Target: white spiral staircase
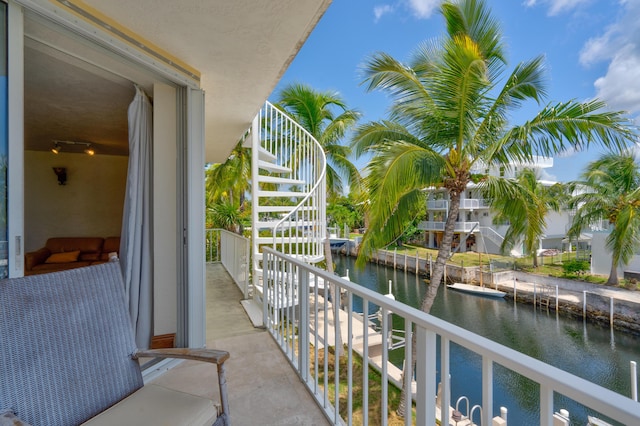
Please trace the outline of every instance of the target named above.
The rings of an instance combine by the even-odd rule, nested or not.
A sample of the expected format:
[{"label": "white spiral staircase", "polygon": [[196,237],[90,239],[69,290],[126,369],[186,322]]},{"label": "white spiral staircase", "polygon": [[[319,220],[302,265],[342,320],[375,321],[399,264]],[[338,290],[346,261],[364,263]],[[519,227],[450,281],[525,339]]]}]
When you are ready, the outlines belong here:
[{"label": "white spiral staircase", "polygon": [[268,102],[254,119],[251,130],[252,164],[252,261],[254,296],[261,298],[263,291],[263,257],[261,248],[266,245],[312,264],[324,260],[324,241],[327,237],[326,220],[326,160],[324,151],[314,137],[284,113]]}]

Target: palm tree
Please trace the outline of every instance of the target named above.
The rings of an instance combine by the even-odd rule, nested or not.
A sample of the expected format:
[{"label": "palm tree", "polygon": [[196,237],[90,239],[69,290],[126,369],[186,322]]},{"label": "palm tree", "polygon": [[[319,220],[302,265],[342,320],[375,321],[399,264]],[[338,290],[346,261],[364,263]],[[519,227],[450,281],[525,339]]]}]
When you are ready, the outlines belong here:
[{"label": "palm tree", "polygon": [[349,159],[352,149],[347,145],[341,143],[348,131],[355,125],[361,114],[357,110],[349,109],[338,93],[317,91],[307,85],[301,84],[290,84],[281,91],[276,105],[285,112],[312,135],[323,148],[327,159],[327,170],[326,177],[329,196],[341,195],[343,191],[342,177],[345,177],[349,185],[358,185],[360,178],[359,172]]},{"label": "palm tree", "polygon": [[[362,264],[376,249],[384,246],[403,232],[403,226],[419,208],[421,191],[431,186],[443,187],[448,193],[450,202],[442,240],[427,291],[421,305],[422,311],[429,312],[437,294],[451,247],[462,194],[470,180],[474,166],[505,166],[533,162],[535,155],[550,156],[569,149],[582,150],[596,143],[618,149],[626,147],[635,137],[623,112],[603,112],[605,104],[598,100],[580,102],[573,100],[546,105],[532,118],[519,125],[509,124],[510,114],[527,101],[542,102],[546,96],[542,56],[520,63],[508,75],[500,27],[483,1],[479,0],[444,1],[440,8],[446,24],[446,35],[440,39],[419,46],[408,65],[384,53],[375,53],[364,66],[364,82],[369,91],[378,89],[387,93],[393,100],[388,119],[369,123],[358,128],[352,141],[355,155],[372,154],[367,170],[365,184],[369,192],[369,227],[361,244],[357,263]],[[407,396],[403,395],[398,412],[402,416],[407,405]],[[412,359],[407,368],[415,366],[415,344]]]},{"label": "palm tree", "polygon": [[242,146],[241,140],[232,151],[228,159],[223,163],[214,165],[206,171],[205,181],[206,198],[206,206],[209,220],[216,226],[242,234],[243,230],[243,220],[246,216],[246,192],[249,188],[251,173],[251,150]]},{"label": "palm tree", "polygon": [[617,285],[619,280],[617,270],[619,265],[628,263],[633,255],[640,249],[640,169],[632,153],[628,152],[606,154],[597,160],[588,164],[579,181],[571,182],[571,188],[580,192],[572,197],[569,207],[578,208],[568,235],[578,236],[582,230],[599,221],[604,220],[610,224],[611,231],[606,240],[606,245],[612,255],[611,270],[606,285]]},{"label": "palm tree", "polygon": [[501,249],[504,253],[511,250],[517,242],[522,241],[525,253],[529,253],[533,261],[533,266],[537,268],[537,249],[546,227],[546,217],[550,210],[559,212],[563,205],[564,195],[563,185],[559,183],[550,186],[541,183],[534,169],[526,168],[513,179],[498,179],[491,177],[479,184],[487,198],[491,200],[491,210],[495,213],[494,222],[508,222],[509,226],[505,234]]},{"label": "palm tree", "polygon": [[369,230],[363,238],[358,259],[360,264],[378,248],[383,247],[403,232],[403,226],[419,208],[421,190],[431,186],[440,186],[448,192],[450,203],[442,240],[427,293],[421,304],[422,311],[429,312],[442,278],[445,264],[451,253],[451,245],[462,193],[470,181],[472,169],[480,165],[503,165],[506,169],[512,164],[533,162],[535,155],[549,156],[570,149],[584,149],[596,143],[620,150],[636,138],[623,112],[604,112],[604,102],[597,100],[582,102],[573,100],[546,105],[532,118],[519,125],[509,125],[509,114],[526,101],[541,102],[545,96],[543,56],[519,64],[507,75],[500,27],[483,1],[479,0],[444,1],[440,9],[445,19],[447,33],[442,39],[420,45],[407,66],[385,53],[375,53],[364,66],[364,81],[369,91],[377,89],[387,92],[393,100],[389,119],[369,123],[358,127],[352,143],[356,155],[372,154],[365,183],[369,192]]}]

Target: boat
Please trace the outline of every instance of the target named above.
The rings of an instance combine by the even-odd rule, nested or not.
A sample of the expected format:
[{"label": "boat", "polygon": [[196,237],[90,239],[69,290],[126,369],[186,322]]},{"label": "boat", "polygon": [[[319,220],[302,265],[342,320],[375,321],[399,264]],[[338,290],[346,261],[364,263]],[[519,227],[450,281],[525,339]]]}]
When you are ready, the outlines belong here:
[{"label": "boat", "polygon": [[488,297],[497,298],[503,298],[507,293],[494,289],[488,288],[483,286],[479,286],[461,283],[454,283],[446,286],[452,289],[471,294]]},{"label": "boat", "polygon": [[484,287],[483,282],[482,259],[482,254],[479,250],[479,278],[480,284],[479,286],[462,283],[454,283],[446,287],[456,290],[467,293],[486,297],[497,298],[501,298],[505,297],[506,293],[495,289]]}]

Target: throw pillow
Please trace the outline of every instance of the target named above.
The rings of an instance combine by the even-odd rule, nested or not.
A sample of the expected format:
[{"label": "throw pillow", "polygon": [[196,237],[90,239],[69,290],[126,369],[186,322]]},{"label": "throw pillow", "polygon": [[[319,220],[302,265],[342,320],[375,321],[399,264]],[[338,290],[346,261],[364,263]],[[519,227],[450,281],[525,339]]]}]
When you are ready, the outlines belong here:
[{"label": "throw pillow", "polygon": [[52,263],[69,263],[77,261],[80,253],[79,249],[78,251],[55,253],[51,255],[46,259],[45,263],[51,264]]}]

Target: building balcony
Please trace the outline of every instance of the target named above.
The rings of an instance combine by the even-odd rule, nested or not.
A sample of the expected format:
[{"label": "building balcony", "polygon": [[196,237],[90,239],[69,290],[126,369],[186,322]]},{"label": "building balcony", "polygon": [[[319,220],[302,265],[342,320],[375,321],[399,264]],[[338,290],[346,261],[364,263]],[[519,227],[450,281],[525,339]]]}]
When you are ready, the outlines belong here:
[{"label": "building balcony", "polygon": [[[418,225],[418,230],[429,231],[444,231],[445,226],[445,222],[433,221],[421,221]],[[479,222],[475,221],[473,222],[456,222],[454,232],[463,232],[467,233],[472,231],[476,227],[479,225]]]},{"label": "building balcony", "polygon": [[428,200],[427,205],[427,209],[430,210],[448,210],[449,205],[449,201],[447,200]]},{"label": "building balcony", "polygon": [[[490,204],[489,200],[481,199],[461,199],[460,204],[460,210],[475,210],[486,209],[490,208]],[[427,203],[427,209],[433,211],[438,210],[447,211],[449,207],[449,200],[429,200]]]},{"label": "building balcony", "polygon": [[[401,387],[413,396],[415,411],[405,423],[435,426],[437,417],[452,405],[449,379],[440,383],[440,396],[436,401],[437,377],[450,377],[451,358],[450,347],[452,343],[478,355],[482,373],[476,380],[482,389],[482,406],[492,408],[478,411],[473,423],[507,425],[506,420],[497,417],[493,403],[494,383],[494,368],[506,369],[526,378],[539,387],[540,400],[537,404],[542,426],[558,424],[553,398],[562,395],[623,424],[640,424],[640,410],[637,402],[403,304],[344,279],[268,248],[264,248],[268,292],[260,303],[263,328],[253,328],[239,303],[243,296],[242,282],[230,278],[237,273],[220,263],[207,265],[207,345],[231,351],[227,375],[232,424],[352,424],[352,410],[375,394],[385,407],[390,385]],[[215,370],[185,362],[157,379],[157,383],[188,392],[211,396],[217,390],[201,388],[202,376],[215,375]],[[405,354],[410,354],[415,343],[417,362],[413,381],[390,362],[389,354],[396,342],[384,338],[398,318],[403,319],[405,335],[415,334],[415,339],[404,339]],[[382,379],[380,386],[369,386],[366,373],[362,375],[364,383],[356,383],[351,370],[357,357],[369,360],[367,371],[377,370]],[[335,348],[339,343],[343,349],[344,365],[321,360],[327,346]],[[344,300],[340,309],[323,298],[321,290],[333,285]],[[375,328],[354,309],[356,297],[363,312],[380,311],[375,320],[380,324]],[[331,389],[338,386],[345,389],[345,397],[335,402]],[[378,422],[364,415],[356,424]],[[345,383],[333,382],[336,375],[345,378]],[[355,386],[361,386],[363,394],[356,397]],[[435,361],[438,350],[441,362]],[[379,424],[388,424],[384,417]],[[332,375],[335,368],[341,373]],[[369,413],[365,402],[364,413]]]}]

